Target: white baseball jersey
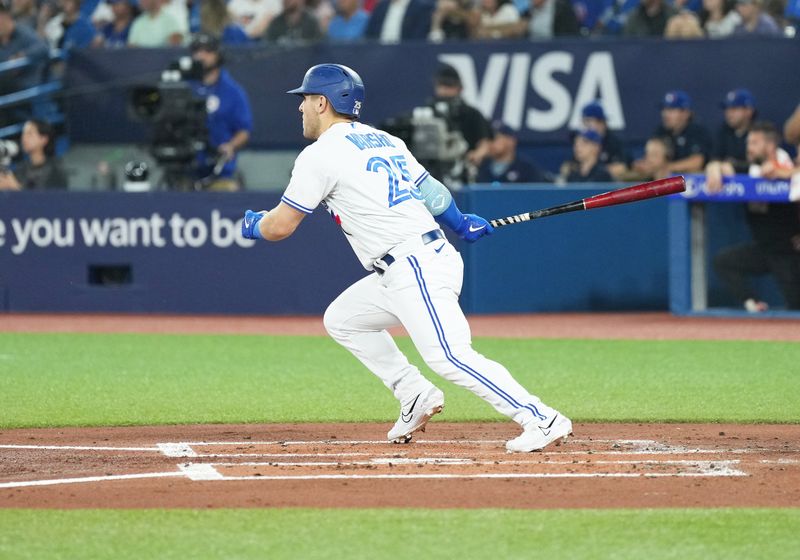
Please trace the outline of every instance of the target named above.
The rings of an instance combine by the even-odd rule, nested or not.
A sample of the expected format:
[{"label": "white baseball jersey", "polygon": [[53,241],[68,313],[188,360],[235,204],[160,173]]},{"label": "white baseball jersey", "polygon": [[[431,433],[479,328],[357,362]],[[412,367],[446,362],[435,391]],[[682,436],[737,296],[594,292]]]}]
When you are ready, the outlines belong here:
[{"label": "white baseball jersey", "polygon": [[[441,242],[417,245],[411,253],[396,255],[395,261],[380,273],[369,274],[345,290],[327,309],[323,322],[331,336],[349,350],[390,388],[401,403],[416,403],[423,395],[436,394],[433,386],[401,352],[386,329],[403,324],[427,365],[445,378],[471,391],[522,425],[552,422],[557,413],[520,385],[502,365],[486,358],[471,348],[470,329],[458,303],[463,277],[463,263],[457,250],[445,240]],[[311,213],[322,202],[342,229],[364,267],[371,270],[374,260],[383,256],[393,248],[439,227],[423,202],[419,187],[428,175],[400,139],[359,122],[334,124],[298,156],[282,202],[304,213]],[[407,415],[401,410],[401,417],[394,429],[402,429]]]},{"label": "white baseball jersey", "polygon": [[403,141],[387,133],[361,123],[335,123],[313,143],[304,149],[296,160],[288,187],[281,199],[283,203],[309,215],[321,202],[341,227],[362,265],[370,271],[374,260],[383,256],[392,248],[409,239],[437,228],[437,224],[423,202],[418,186],[429,174],[407,148]]}]

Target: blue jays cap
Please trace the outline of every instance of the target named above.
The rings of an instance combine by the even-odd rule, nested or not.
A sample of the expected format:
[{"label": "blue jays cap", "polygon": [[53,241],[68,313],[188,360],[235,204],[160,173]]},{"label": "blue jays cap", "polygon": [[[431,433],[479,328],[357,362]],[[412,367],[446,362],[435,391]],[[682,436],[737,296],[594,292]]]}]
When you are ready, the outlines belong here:
[{"label": "blue jays cap", "polygon": [[690,96],[685,91],[679,90],[674,90],[666,93],[661,103],[661,108],[680,109],[690,110],[692,104]]},{"label": "blue jays cap", "polygon": [[584,106],[582,110],[582,118],[592,118],[604,121],[606,121],[606,117],[602,105],[597,101],[593,101]]},{"label": "blue jays cap", "polygon": [[515,130],[500,120],[492,121],[492,129],[495,134],[498,134],[515,137],[518,135]]},{"label": "blue jays cap", "polygon": [[596,130],[589,128],[585,128],[577,131],[576,135],[594,143],[602,144],[602,138],[600,134]]},{"label": "blue jays cap", "polygon": [[752,93],[748,89],[740,88],[729,91],[721,103],[722,108],[740,107],[755,108],[755,99]]}]

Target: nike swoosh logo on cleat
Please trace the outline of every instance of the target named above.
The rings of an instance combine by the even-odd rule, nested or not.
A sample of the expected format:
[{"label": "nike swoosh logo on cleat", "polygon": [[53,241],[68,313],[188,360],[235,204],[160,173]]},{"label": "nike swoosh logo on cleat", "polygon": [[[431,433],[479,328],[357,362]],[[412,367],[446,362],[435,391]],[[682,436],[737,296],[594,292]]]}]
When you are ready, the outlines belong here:
[{"label": "nike swoosh logo on cleat", "polygon": [[415,398],[407,412],[401,412],[401,417],[403,422],[406,423],[410,422],[413,416],[412,415],[413,411],[418,400],[421,395],[421,392]]},{"label": "nike swoosh logo on cleat", "polygon": [[479,231],[485,227],[485,225],[481,225],[480,227],[476,228],[474,228],[471,224],[469,227],[469,231],[471,232],[475,232]]},{"label": "nike swoosh logo on cleat", "polygon": [[444,243],[438,248],[434,249],[436,253],[438,253],[442,250],[445,245]]},{"label": "nike swoosh logo on cleat", "polygon": [[544,436],[549,436],[552,426],[557,418],[558,416],[557,414],[546,428],[542,428],[540,425],[539,428],[542,432]]}]

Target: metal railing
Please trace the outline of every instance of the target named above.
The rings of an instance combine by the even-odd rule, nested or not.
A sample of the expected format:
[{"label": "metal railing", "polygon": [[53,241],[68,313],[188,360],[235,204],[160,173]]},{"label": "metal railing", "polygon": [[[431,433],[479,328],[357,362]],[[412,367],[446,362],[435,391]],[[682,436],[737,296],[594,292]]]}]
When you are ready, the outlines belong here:
[{"label": "metal railing", "polygon": [[[31,116],[43,119],[53,124],[63,123],[65,118],[55,101],[57,94],[64,88],[61,79],[50,79],[47,75],[43,83],[0,96],[0,111],[26,104],[31,104]],[[35,63],[28,58],[24,57],[0,63],[0,75],[5,73],[30,67]],[[18,135],[21,131],[25,121],[6,125],[0,129],[0,138]],[[51,50],[46,64],[47,68],[45,75],[49,74],[51,66],[56,63],[65,60],[64,52],[60,50]]]}]

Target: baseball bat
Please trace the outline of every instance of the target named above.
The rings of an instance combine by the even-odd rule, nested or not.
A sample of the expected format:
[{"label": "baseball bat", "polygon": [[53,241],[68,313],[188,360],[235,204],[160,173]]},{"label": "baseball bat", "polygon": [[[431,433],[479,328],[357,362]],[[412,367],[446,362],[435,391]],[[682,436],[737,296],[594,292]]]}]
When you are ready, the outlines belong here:
[{"label": "baseball bat", "polygon": [[576,201],[552,207],[507,217],[490,220],[489,223],[495,228],[554,215],[583,210],[611,206],[658,197],[685,191],[685,180],[683,176],[677,176],[643,183],[589,197]]}]

